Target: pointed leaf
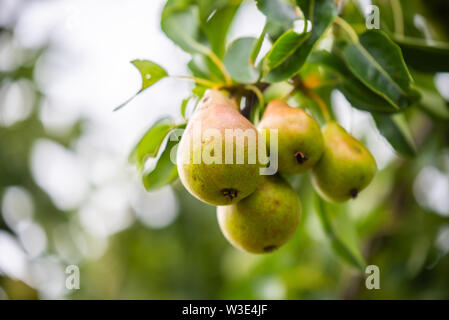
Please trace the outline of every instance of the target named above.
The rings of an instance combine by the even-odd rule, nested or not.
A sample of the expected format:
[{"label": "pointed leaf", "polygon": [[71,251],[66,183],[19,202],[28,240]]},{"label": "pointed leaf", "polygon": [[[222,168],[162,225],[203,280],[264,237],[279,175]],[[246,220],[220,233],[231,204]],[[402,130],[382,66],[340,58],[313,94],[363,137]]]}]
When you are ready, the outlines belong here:
[{"label": "pointed leaf", "polygon": [[410,85],[412,80],[404,61],[399,47],[395,44],[382,32],[378,30],[369,30],[360,37],[360,43],[349,43],[343,47],[343,57],[347,66],[356,77],[369,88],[377,94],[381,96],[394,106],[398,110],[409,106],[416,97],[416,95],[411,94]]},{"label": "pointed leaf", "polygon": [[162,67],[155,63],[147,60],[134,60],[130,62],[139,70],[142,78],[142,86],[139,92],[140,92],[153,85],[157,82],[163,78],[168,76],[167,72]]},{"label": "pointed leaf", "polygon": [[143,184],[147,191],[151,191],[156,190],[176,180],[178,176],[176,164],[171,161],[171,155],[173,148],[177,145],[178,141],[172,141],[168,140],[164,150],[158,160],[154,169],[149,172],[144,174],[143,178]]},{"label": "pointed leaf", "polygon": [[139,167],[143,167],[144,163],[147,158],[153,158],[157,156],[161,145],[170,131],[175,127],[175,123],[171,117],[165,117],[158,120],[149,128],[145,134],[141,139],[136,145],[131,153],[130,158],[131,161],[135,161]]},{"label": "pointed leaf", "polygon": [[130,62],[137,68],[141,75],[142,79],[142,84],[140,90],[130,98],[120,105],[114,109],[114,111],[118,110],[123,107],[133,99],[140,93],[154,84],[163,78],[168,76],[167,71],[159,65],[151,61],[147,60],[134,60]]},{"label": "pointed leaf", "polygon": [[337,74],[341,81],[340,85],[338,87],[340,91],[344,94],[346,98],[351,104],[355,108],[372,112],[391,113],[399,111],[395,107],[381,96],[377,94],[367,87],[352,74],[341,59],[335,55],[323,50],[312,52],[308,60],[308,63],[315,63]]},{"label": "pointed leaf", "polygon": [[281,64],[293,54],[294,54],[299,47],[305,42],[310,35],[310,33],[306,33],[299,34],[292,30],[289,30],[276,40],[272,48],[269,52],[265,58],[267,65],[268,69],[273,69],[277,67]]},{"label": "pointed leaf", "polygon": [[312,0],[308,1],[298,1],[298,4],[303,11],[305,7],[309,15],[312,19],[312,30],[307,40],[289,57],[279,66],[268,73],[266,77],[266,81],[271,82],[278,82],[288,79],[300,70],[319,39],[326,33],[337,14],[337,7],[334,0],[321,0],[317,1]]}]

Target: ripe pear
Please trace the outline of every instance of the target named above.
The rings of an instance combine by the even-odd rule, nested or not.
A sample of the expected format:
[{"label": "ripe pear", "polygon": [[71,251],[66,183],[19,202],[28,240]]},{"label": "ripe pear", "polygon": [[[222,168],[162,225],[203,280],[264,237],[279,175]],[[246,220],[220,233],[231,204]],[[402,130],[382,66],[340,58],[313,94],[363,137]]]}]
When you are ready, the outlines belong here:
[{"label": "ripe pear", "polygon": [[[257,149],[258,133],[253,124],[240,114],[237,104],[223,93],[216,90],[209,90],[204,95],[188,124],[178,147],[177,154],[177,164],[179,176],[182,183],[191,194],[204,202],[214,205],[229,205],[237,202],[254,192],[257,186],[260,176],[259,170],[260,166],[257,157]],[[231,138],[226,139],[228,133],[232,133]],[[238,154],[242,155],[239,163]]]},{"label": "ripe pear", "polygon": [[223,233],[230,243],[242,250],[252,253],[267,253],[277,249],[287,242],[291,238],[295,231],[300,219],[301,207],[300,200],[296,192],[282,177],[277,175],[273,176],[263,176],[256,191],[248,197],[235,204],[228,206],[221,206],[217,208],[217,214],[219,225]]},{"label": "ripe pear", "polygon": [[377,166],[374,158],[364,145],[349,134],[339,125],[335,122],[330,122],[323,128],[324,144],[324,152],[322,157],[312,171],[312,181],[315,188],[320,195],[327,200],[333,202],[343,202],[356,197],[372,180],[377,170]]},{"label": "ripe pear", "polygon": [[309,115],[303,110],[289,106],[283,100],[277,99],[271,101],[268,105],[261,121],[258,126],[259,131],[266,130],[267,144],[271,149],[269,136],[270,129],[278,129],[278,171],[282,174],[287,174],[289,175],[302,173],[312,168],[320,158],[322,154],[324,146],[323,138],[319,124]]}]

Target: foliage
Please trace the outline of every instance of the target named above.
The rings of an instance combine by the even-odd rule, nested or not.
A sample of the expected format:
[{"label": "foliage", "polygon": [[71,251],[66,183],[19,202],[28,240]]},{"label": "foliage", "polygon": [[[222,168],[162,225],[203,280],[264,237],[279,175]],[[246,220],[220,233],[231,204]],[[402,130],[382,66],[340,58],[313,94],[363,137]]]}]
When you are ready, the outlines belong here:
[{"label": "foliage", "polygon": [[[151,191],[170,185],[178,195],[180,215],[175,222],[163,230],[151,230],[138,223],[111,238],[108,252],[98,260],[83,261],[82,270],[89,285],[72,294],[71,298],[277,298],[264,293],[272,289],[282,298],[411,298],[415,299],[448,298],[449,255],[436,242],[448,223],[448,217],[417,201],[414,183],[425,166],[447,171],[448,130],[449,110],[448,101],[434,85],[436,73],[449,71],[449,29],[442,13],[449,9],[446,1],[371,1],[381,9],[380,30],[366,30],[364,10],[357,1],[329,0],[257,1],[257,8],[267,19],[259,38],[247,37],[230,40],[227,36],[240,7],[247,2],[236,0],[168,0],[161,13],[161,28],[168,38],[192,57],[187,66],[192,75],[182,76],[195,82],[192,92],[180,105],[180,121],[165,116],[152,124],[131,152],[130,158],[140,170],[144,187]],[[363,111],[395,152],[395,158],[379,172],[373,183],[355,202],[339,205],[326,203],[317,197],[308,181],[302,175],[288,179],[302,197],[303,209],[302,226],[285,248],[269,256],[252,257],[229,248],[219,233],[212,208],[191,198],[177,181],[176,167],[168,160],[174,143],[169,138],[188,122],[187,104],[199,102],[206,88],[218,88],[236,93],[242,97],[242,113],[254,122],[262,115],[266,103],[275,97],[287,97],[291,103],[305,108],[324,124],[322,105],[326,107],[331,118],[335,118],[332,94],[337,91],[342,93],[353,109]],[[0,191],[14,184],[29,189],[37,203],[38,218],[50,235],[55,225],[65,223],[74,212],[61,212],[35,183],[29,169],[28,158],[35,140],[40,137],[53,139],[69,148],[79,134],[78,123],[64,138],[48,136],[36,115],[42,101],[41,93],[36,90],[37,100],[34,113],[28,120],[11,128],[0,128]],[[170,76],[163,66],[147,60],[133,60],[133,64],[141,73],[142,85],[137,94],[145,90],[157,90],[158,81]],[[370,291],[363,289],[363,268],[370,264],[379,265],[382,271],[381,291]],[[0,82],[25,78],[33,81],[33,69],[40,51],[33,61],[28,61],[14,70],[0,73]],[[417,28],[412,20],[415,14],[425,16],[430,33]],[[9,293],[18,284],[1,274],[0,285]],[[262,40],[269,40],[271,47],[264,56],[261,52]],[[0,215],[0,228],[12,232]],[[304,30],[294,29],[294,24],[303,19]],[[391,3],[402,3],[402,10],[392,7]],[[155,164],[150,171],[146,166],[148,160]]]}]

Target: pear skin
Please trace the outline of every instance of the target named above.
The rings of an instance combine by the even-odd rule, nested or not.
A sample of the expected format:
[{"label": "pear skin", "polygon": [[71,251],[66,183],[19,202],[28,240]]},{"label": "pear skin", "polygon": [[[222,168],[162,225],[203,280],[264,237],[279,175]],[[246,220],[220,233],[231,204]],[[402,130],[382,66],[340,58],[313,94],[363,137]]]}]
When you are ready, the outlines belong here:
[{"label": "pear skin", "polygon": [[[202,201],[212,205],[227,205],[235,203],[246,197],[255,191],[260,177],[259,170],[260,166],[257,160],[257,149],[258,133],[253,124],[240,114],[238,106],[222,92],[215,90],[209,90],[205,94],[189,122],[178,146],[177,155],[177,166],[180,179],[183,184],[190,193]],[[231,139],[232,144],[226,143],[226,132],[230,128],[235,134]],[[230,161],[226,161],[226,150],[230,144],[232,150]],[[243,155],[242,161],[238,161],[237,154]],[[245,137],[244,133],[248,134],[252,139]],[[210,160],[205,162],[205,155]]]},{"label": "pear skin", "polygon": [[269,136],[270,129],[278,129],[278,171],[282,174],[290,175],[303,173],[313,167],[318,161],[322,154],[324,146],[323,138],[319,124],[309,115],[304,111],[300,109],[291,107],[282,100],[277,99],[270,102],[267,107],[262,119],[258,126],[259,131],[266,130],[267,136],[267,145],[271,148]]},{"label": "pear skin", "polygon": [[286,243],[291,238],[295,231],[300,220],[301,208],[300,200],[296,192],[282,177],[276,175],[274,176],[263,176],[257,189],[253,194],[237,203],[230,206],[221,206],[217,208],[217,216],[220,228],[229,242],[239,249],[252,253],[266,253],[274,251]]},{"label": "pear skin", "polygon": [[332,202],[343,202],[356,197],[372,180],[377,170],[376,162],[373,156],[363,144],[349,134],[339,125],[335,122],[330,122],[323,128],[324,144],[324,152],[322,157],[312,171],[312,183],[319,194],[325,199]]}]

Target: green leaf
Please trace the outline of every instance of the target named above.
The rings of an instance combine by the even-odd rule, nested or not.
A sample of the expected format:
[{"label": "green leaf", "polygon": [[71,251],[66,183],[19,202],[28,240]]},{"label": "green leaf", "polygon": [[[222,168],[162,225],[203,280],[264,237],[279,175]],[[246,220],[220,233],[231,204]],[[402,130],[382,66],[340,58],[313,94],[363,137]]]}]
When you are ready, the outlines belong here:
[{"label": "green leaf", "polygon": [[308,63],[313,63],[332,71],[338,76],[341,82],[338,86],[338,88],[344,95],[351,104],[355,108],[372,112],[391,113],[399,111],[396,108],[381,96],[377,94],[367,87],[352,74],[341,59],[335,55],[323,50],[312,52],[308,60]]},{"label": "green leaf", "polygon": [[147,60],[134,60],[130,62],[139,70],[142,78],[142,86],[139,93],[151,86],[163,78],[168,76],[167,72],[162,67],[155,63]]},{"label": "green leaf", "polygon": [[255,65],[255,63],[260,51],[264,40],[266,35],[267,29],[267,25],[266,23],[262,31],[262,32],[254,45],[250,55],[250,63],[253,65]]},{"label": "green leaf", "polygon": [[183,118],[185,119],[186,117],[186,111],[188,104],[189,100],[193,97],[189,97],[185,99],[184,98],[182,102],[180,111]]},{"label": "green leaf", "polygon": [[149,172],[144,174],[142,179],[144,186],[147,191],[151,191],[156,190],[176,180],[178,176],[177,171],[177,167],[175,163],[171,161],[171,155],[173,148],[177,145],[178,141],[174,141],[168,140],[164,150],[158,160],[154,169]]},{"label": "green leaf", "polygon": [[416,147],[413,138],[406,120],[403,114],[396,114],[391,116],[385,115],[373,114],[374,119],[377,127],[379,131],[387,140],[394,149],[399,153],[405,156],[411,157],[416,154]]},{"label": "green leaf", "polygon": [[188,2],[180,0],[168,0],[162,12],[161,21],[161,27],[164,32],[171,40],[185,51],[191,53],[203,53],[208,50],[198,41],[200,34],[200,30],[198,8],[190,5]]},{"label": "green leaf", "polygon": [[294,7],[281,0],[257,0],[257,6],[260,11],[267,17],[265,29],[267,33],[272,41],[276,41],[285,31],[292,28],[294,20],[297,19],[295,12]]},{"label": "green leaf", "polygon": [[422,88],[418,88],[418,90],[421,94],[422,98],[419,104],[420,107],[432,115],[438,118],[445,120],[449,120],[449,103],[437,92],[436,92]]},{"label": "green leaf", "polygon": [[316,198],[316,209],[324,231],[327,236],[336,255],[341,258],[350,265],[358,269],[362,272],[364,272],[366,264],[358,245],[355,226],[347,215],[346,211],[341,211],[336,214],[332,214],[328,212],[328,204],[317,195]]},{"label": "green leaf", "polygon": [[312,30],[307,40],[291,55],[281,64],[276,68],[270,71],[267,75],[265,80],[269,82],[279,82],[288,79],[300,70],[303,65],[319,39],[326,33],[335,17],[337,16],[337,8],[334,0],[320,0],[318,1],[310,0],[308,1],[297,1],[297,3],[303,11],[306,9],[307,12],[306,17],[312,17],[312,19],[308,18],[312,21]]},{"label": "green leaf", "polygon": [[360,36],[359,43],[349,43],[343,47],[343,57],[347,66],[355,76],[369,88],[392,104],[398,110],[409,106],[416,97],[411,92],[410,85],[412,81],[410,74],[405,64],[399,47],[390,40],[382,31],[376,30],[369,30]]},{"label": "green leaf", "polygon": [[271,50],[270,50],[265,58],[267,65],[268,69],[273,69],[277,67],[293,54],[294,54],[299,47],[306,41],[310,34],[305,32],[301,34],[297,33],[293,30],[289,30],[276,40]]},{"label": "green leaf", "polygon": [[120,105],[113,110],[116,111],[123,107],[133,99],[140,93],[146,89],[150,87],[163,78],[167,77],[168,73],[159,65],[151,61],[147,60],[134,60],[130,62],[137,68],[141,75],[142,81],[141,89],[137,93]]},{"label": "green leaf", "polygon": [[206,20],[202,23],[204,32],[207,36],[213,52],[220,58],[224,56],[226,45],[226,38],[228,30],[239,7],[242,1],[243,0],[235,0],[228,3],[228,4],[220,8],[216,8]]},{"label": "green leaf", "polygon": [[239,82],[244,83],[253,83],[258,80],[259,75],[259,71],[251,64],[250,60],[250,56],[255,43],[258,39],[250,37],[245,38],[239,38],[232,42],[229,47],[225,55],[224,59],[224,63],[227,70],[230,74],[233,79]]},{"label": "green leaf", "polygon": [[401,48],[406,62],[410,66],[419,71],[432,73],[439,72],[449,72],[449,43],[433,41],[429,43],[422,39],[407,37],[403,37],[395,35],[394,34],[393,39]]},{"label": "green leaf", "polygon": [[272,21],[276,21],[282,23],[287,21],[292,22],[297,18],[293,7],[285,2],[281,0],[257,0],[257,7],[268,19]]},{"label": "green leaf", "polygon": [[136,145],[130,155],[130,160],[136,162],[138,166],[142,168],[147,158],[153,158],[157,156],[160,148],[163,142],[170,131],[175,127],[175,123],[171,117],[165,117],[156,121],[147,131],[141,139]]}]

